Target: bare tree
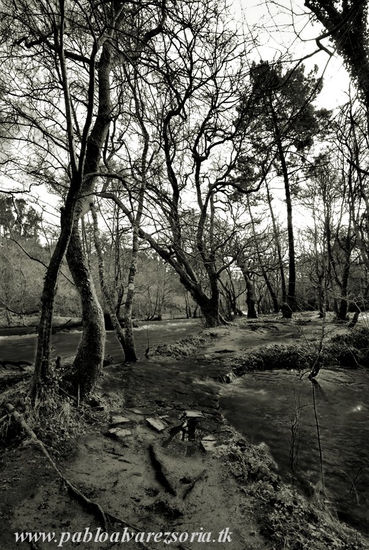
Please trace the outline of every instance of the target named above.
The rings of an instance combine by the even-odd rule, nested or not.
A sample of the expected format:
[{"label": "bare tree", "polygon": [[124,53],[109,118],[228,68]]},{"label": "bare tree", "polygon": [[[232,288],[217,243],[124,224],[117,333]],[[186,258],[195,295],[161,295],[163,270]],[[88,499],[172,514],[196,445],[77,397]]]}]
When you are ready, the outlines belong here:
[{"label": "bare tree", "polygon": [[[113,114],[112,87],[112,67],[121,60],[121,51],[134,62],[138,62],[140,51],[162,30],[165,3],[155,5],[143,3],[139,8],[134,4],[116,1],[93,5],[67,4],[62,0],[57,3],[22,0],[15,5],[3,3],[2,23],[4,32],[3,46],[10,73],[15,80],[6,80],[7,103],[6,108],[9,119],[15,119],[21,132],[20,141],[25,141],[35,156],[29,155],[26,163],[19,161],[19,169],[59,190],[64,198],[60,221],[61,231],[45,276],[33,388],[34,397],[52,376],[50,357],[51,324],[56,286],[61,263],[68,249],[68,262],[77,287],[81,292],[84,321],[84,332],[74,364],[73,380],[81,386],[82,393],[88,392],[93,386],[103,361],[105,336],[102,310],[97,300],[79,236],[78,220],[89,209]],[[21,93],[13,94],[9,87],[16,81]],[[11,34],[5,30],[11,26],[13,30]]]}]

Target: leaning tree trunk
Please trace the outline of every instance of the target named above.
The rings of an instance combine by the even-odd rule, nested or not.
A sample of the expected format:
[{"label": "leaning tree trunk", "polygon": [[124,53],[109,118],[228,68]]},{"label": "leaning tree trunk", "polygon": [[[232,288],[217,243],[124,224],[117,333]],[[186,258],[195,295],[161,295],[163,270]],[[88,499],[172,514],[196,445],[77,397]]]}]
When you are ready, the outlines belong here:
[{"label": "leaning tree trunk", "polygon": [[[82,319],[83,335],[73,365],[74,372],[72,376],[75,383],[80,386],[82,395],[92,390],[96,382],[103,363],[106,337],[103,311],[99,303],[83,250],[76,221],[73,227],[73,231],[67,252],[67,261],[79,294],[82,307]],[[113,63],[113,54],[110,40],[106,40],[103,45],[98,67],[98,109],[94,124],[87,139],[84,168],[84,180],[78,205],[78,217],[80,217],[90,209],[95,191],[96,179],[95,175],[99,170],[101,156],[111,121],[112,104],[110,93],[110,75]]]},{"label": "leaning tree trunk", "polygon": [[129,353],[129,348],[126,341],[124,333],[119,321],[110,291],[105,279],[105,271],[103,255],[98,227],[98,221],[96,211],[94,205],[91,205],[91,211],[93,220],[95,248],[97,257],[100,286],[109,315],[111,322],[117,338],[120,344],[126,361],[133,360],[127,357],[127,347]]},{"label": "leaning tree trunk", "polygon": [[51,337],[52,331],[52,321],[57,282],[59,272],[62,261],[68,246],[72,230],[75,208],[75,200],[78,194],[80,187],[80,181],[77,179],[73,179],[67,197],[65,205],[61,212],[61,231],[46,272],[41,300],[41,315],[38,328],[37,347],[35,361],[35,368],[32,381],[31,394],[33,401],[44,386],[52,376],[52,369],[50,363]]},{"label": "leaning tree trunk", "polygon": [[206,327],[214,327],[225,323],[220,313],[220,299],[218,286],[216,281],[213,282],[212,289],[212,293],[210,298],[204,293],[198,284],[194,285],[195,284],[190,285],[188,280],[182,272],[180,275],[180,280],[183,285],[190,293],[196,305],[195,312],[199,308],[204,319]]},{"label": "leaning tree trunk", "polygon": [[81,395],[84,396],[90,392],[94,387],[103,365],[105,346],[105,335],[104,316],[103,311],[99,303],[92,278],[90,274],[86,257],[83,250],[78,228],[78,222],[75,222],[66,255],[69,267],[75,284],[80,295],[82,310],[82,323],[83,331],[82,336],[74,362],[70,378],[76,390],[79,386]]},{"label": "leaning tree trunk", "polygon": [[[75,219],[78,219],[83,211],[84,205],[94,188],[94,177],[84,181],[85,175],[95,173],[98,169],[101,153],[110,123],[112,107],[110,97],[110,74],[112,62],[111,47],[107,40],[103,45],[98,70],[99,92],[99,101],[98,112],[92,129],[85,142],[81,144],[81,156],[78,164],[75,156],[70,96],[65,67],[65,60],[61,52],[61,67],[66,108],[68,129],[68,137],[70,145],[70,155],[75,159],[72,163],[73,175],[64,206],[61,213],[61,231],[46,273],[41,301],[41,316],[39,324],[35,368],[31,392],[33,400],[53,373],[50,363],[51,334],[53,310],[58,276],[61,264],[70,242],[72,231],[79,240],[78,231],[74,230]],[[105,335],[97,329],[96,333],[100,336],[101,340],[98,344],[100,348],[104,349]],[[81,356],[80,354],[75,363],[76,367],[80,368]],[[82,190],[85,198],[78,200]],[[85,161],[83,164],[83,151],[85,147]],[[99,320],[97,313],[91,317]],[[90,376],[94,378],[94,372]],[[80,245],[80,241],[75,246]],[[81,266],[82,271],[85,266]]]}]

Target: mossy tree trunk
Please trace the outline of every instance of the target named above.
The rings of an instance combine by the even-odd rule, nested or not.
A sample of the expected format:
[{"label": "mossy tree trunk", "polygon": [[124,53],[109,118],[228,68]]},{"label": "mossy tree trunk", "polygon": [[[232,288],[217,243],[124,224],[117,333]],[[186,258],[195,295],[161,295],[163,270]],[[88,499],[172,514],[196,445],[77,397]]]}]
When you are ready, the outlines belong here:
[{"label": "mossy tree trunk", "polygon": [[82,336],[73,365],[73,369],[70,377],[73,383],[74,389],[80,388],[81,395],[84,396],[90,392],[94,387],[103,365],[105,346],[105,333],[104,316],[103,311],[99,303],[92,278],[90,273],[86,256],[83,249],[78,227],[78,222],[75,222],[71,236],[66,256],[73,279],[80,296],[82,311]]}]

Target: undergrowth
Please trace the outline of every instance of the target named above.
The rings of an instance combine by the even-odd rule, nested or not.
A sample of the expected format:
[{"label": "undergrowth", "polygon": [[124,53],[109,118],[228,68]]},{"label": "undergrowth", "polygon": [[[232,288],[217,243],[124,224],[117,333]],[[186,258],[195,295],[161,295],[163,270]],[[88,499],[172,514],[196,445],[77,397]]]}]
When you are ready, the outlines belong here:
[{"label": "undergrowth", "polygon": [[316,491],[313,498],[309,500],[301,495],[295,488],[284,483],[277,472],[276,466],[271,456],[267,445],[263,444],[255,446],[243,439],[235,438],[224,452],[223,457],[228,468],[241,487],[241,491],[249,498],[253,499],[256,514],[260,523],[261,533],[273,543],[273,550],[363,550],[369,548],[360,534],[339,522],[330,508],[321,486]]},{"label": "undergrowth", "polygon": [[4,404],[10,402],[23,417],[25,421],[35,434],[45,445],[52,454],[59,457],[71,454],[75,447],[75,441],[81,434],[85,433],[88,425],[100,419],[102,412],[96,418],[97,413],[91,410],[88,404],[83,402],[77,407],[75,401],[70,397],[60,393],[57,387],[49,387],[41,399],[37,399],[35,403],[31,402],[28,384],[24,384],[20,387],[14,388],[14,392],[9,392],[6,399],[0,405],[0,415],[4,420],[0,425],[0,441],[4,446],[11,442],[16,444],[22,442],[27,436],[7,411]]},{"label": "undergrowth", "polygon": [[157,346],[154,351],[152,355],[167,356],[177,358],[186,357],[192,355],[198,347],[206,342],[206,336],[189,336],[175,343],[171,344],[162,344]]},{"label": "undergrowth", "polygon": [[[320,368],[334,366],[348,368],[369,367],[369,329],[365,327],[356,327],[347,333],[335,336],[322,345],[321,350],[317,343],[274,344],[231,359],[232,372],[237,376],[241,376],[246,373],[254,370],[293,369],[304,371],[309,371],[314,363],[318,364]],[[229,374],[221,377],[223,381],[229,382],[232,378]]]}]

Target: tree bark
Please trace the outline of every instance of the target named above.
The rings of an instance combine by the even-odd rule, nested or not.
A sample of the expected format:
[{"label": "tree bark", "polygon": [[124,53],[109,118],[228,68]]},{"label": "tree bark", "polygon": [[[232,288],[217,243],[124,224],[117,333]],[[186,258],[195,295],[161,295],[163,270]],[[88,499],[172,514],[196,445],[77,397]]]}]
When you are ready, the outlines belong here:
[{"label": "tree bark", "polygon": [[43,290],[41,298],[41,314],[38,329],[37,345],[34,375],[32,380],[31,393],[33,401],[44,384],[48,382],[52,376],[52,369],[50,365],[51,336],[52,332],[52,323],[55,295],[58,276],[61,264],[69,243],[73,224],[76,201],[81,184],[80,180],[77,179],[72,181],[67,197],[65,205],[61,212],[61,231],[45,275]]},{"label": "tree bark", "polygon": [[[256,232],[254,217],[253,217],[248,194],[247,197],[247,204],[250,217],[253,236],[254,238],[256,251],[259,265],[273,304],[274,313],[279,313],[279,305],[277,293],[275,291],[268,275],[262,258]],[[273,209],[271,203],[271,199],[268,185],[266,181],[266,184],[268,203],[273,225],[273,232],[276,243],[281,278],[282,298],[286,295],[285,277],[279,240]]]},{"label": "tree bark", "polygon": [[[121,346],[125,361],[132,361],[130,354],[130,346],[127,345],[126,339],[122,328],[119,321],[111,294],[105,279],[105,272],[103,255],[98,228],[98,221],[95,208],[92,204],[91,209],[93,219],[94,233],[94,240],[98,263],[98,268],[100,284],[101,289],[108,312],[111,322],[117,338]],[[134,361],[137,361],[134,348],[134,344],[133,342]]]},{"label": "tree bark", "polygon": [[219,306],[219,302],[211,299],[207,299],[209,300],[204,301],[199,304],[202,314],[204,318],[206,327],[214,327],[218,326],[222,323],[220,315]]},{"label": "tree bark", "polygon": [[286,303],[287,307],[282,308],[283,317],[287,313],[289,319],[292,315],[292,312],[296,310],[296,272],[295,257],[294,236],[292,210],[292,204],[288,169],[279,126],[276,114],[273,106],[272,99],[270,99],[270,105],[273,122],[278,154],[281,165],[285,191],[287,214],[287,229],[288,241],[289,263],[289,272],[288,287]]},{"label": "tree bark", "polygon": [[[60,32],[59,56],[65,102],[67,125],[67,132],[73,177],[71,181],[64,207],[61,213],[61,231],[46,273],[41,302],[41,314],[38,331],[37,349],[35,361],[35,369],[31,391],[33,400],[39,391],[52,375],[50,360],[52,320],[57,281],[61,263],[69,245],[75,221],[82,213],[89,196],[93,190],[94,182],[93,178],[86,180],[84,176],[97,170],[102,149],[110,122],[111,105],[110,100],[110,73],[111,63],[110,46],[105,42],[103,46],[98,72],[99,86],[99,105],[98,112],[91,134],[87,137],[87,133],[90,127],[92,115],[95,72],[91,67],[89,95],[90,103],[82,139],[80,156],[78,166],[74,143],[73,118],[71,112],[71,101],[63,47],[64,22]],[[82,188],[85,196],[83,200],[79,199]],[[100,338],[106,338],[104,333]],[[102,341],[100,346],[105,347]]]},{"label": "tree bark", "polygon": [[104,358],[105,346],[105,335],[104,314],[97,297],[93,281],[89,271],[87,261],[83,250],[78,228],[78,222],[76,221],[73,228],[66,256],[73,279],[80,295],[82,311],[82,323],[83,331],[82,336],[73,365],[73,367],[70,378],[73,382],[74,388],[80,387],[81,396],[88,394],[94,387],[102,368]]},{"label": "tree bark", "polygon": [[254,283],[247,272],[244,272],[244,276],[246,284],[246,294],[247,314],[247,318],[253,319],[257,319],[257,313],[255,305],[256,305],[256,299]]},{"label": "tree bark", "polygon": [[[266,187],[268,204],[272,222],[273,231],[277,252],[281,282],[282,303],[287,301],[287,295],[286,280],[283,262],[281,246],[279,232],[276,221],[274,211],[272,205],[272,196],[271,198],[268,182],[265,182]],[[279,309],[278,299],[276,294],[273,288],[271,292],[271,284],[269,279],[264,274],[264,279],[266,283],[271,296],[275,312],[278,313]]]}]

